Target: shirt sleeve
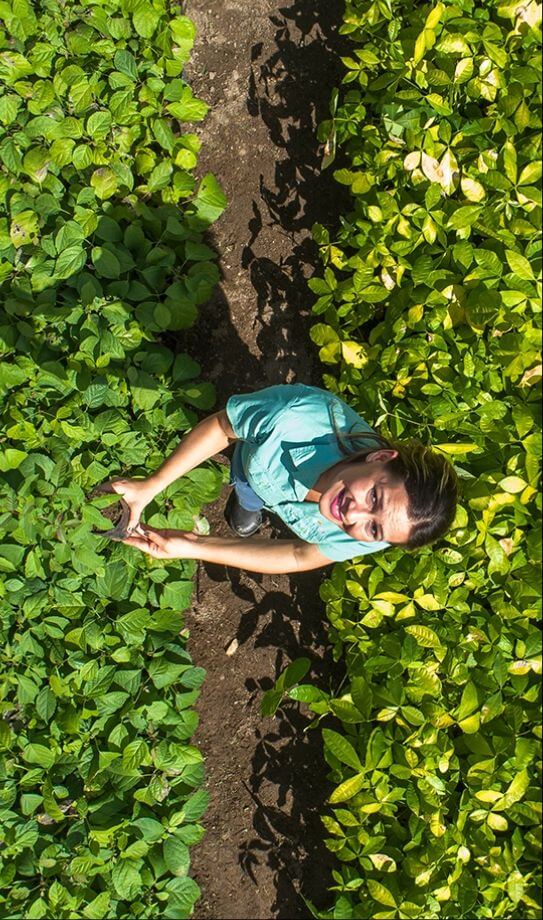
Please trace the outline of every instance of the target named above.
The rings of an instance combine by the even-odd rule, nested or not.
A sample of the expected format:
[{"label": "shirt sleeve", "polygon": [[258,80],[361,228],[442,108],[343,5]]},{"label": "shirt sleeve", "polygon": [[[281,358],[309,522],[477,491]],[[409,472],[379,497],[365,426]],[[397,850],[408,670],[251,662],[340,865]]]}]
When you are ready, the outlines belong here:
[{"label": "shirt sleeve", "polygon": [[343,539],[328,541],[316,544],[320,552],[332,561],[337,562],[350,560],[362,556],[378,552],[387,548],[390,544],[386,542],[380,542],[364,543],[354,540],[345,534]]},{"label": "shirt sleeve", "polygon": [[277,423],[282,413],[299,397],[302,386],[295,384],[284,384],[269,387],[256,392],[231,396],[227,401],[225,409],[228,419],[236,437],[242,440],[257,444],[264,442]]}]

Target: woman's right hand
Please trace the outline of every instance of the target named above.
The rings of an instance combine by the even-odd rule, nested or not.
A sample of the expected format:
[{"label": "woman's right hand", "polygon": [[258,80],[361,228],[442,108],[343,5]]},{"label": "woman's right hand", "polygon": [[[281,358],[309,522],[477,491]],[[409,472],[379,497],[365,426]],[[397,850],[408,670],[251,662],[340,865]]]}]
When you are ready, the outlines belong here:
[{"label": "woman's right hand", "polygon": [[145,507],[151,502],[157,492],[151,486],[148,480],[122,479],[115,479],[106,484],[124,499],[130,510],[130,514],[126,529],[129,534],[139,523],[141,515]]},{"label": "woman's right hand", "polygon": [[138,534],[127,536],[121,540],[124,544],[137,548],[155,558],[164,559],[198,559],[201,540],[199,536],[195,534],[178,530],[153,528],[143,523],[138,529]]}]

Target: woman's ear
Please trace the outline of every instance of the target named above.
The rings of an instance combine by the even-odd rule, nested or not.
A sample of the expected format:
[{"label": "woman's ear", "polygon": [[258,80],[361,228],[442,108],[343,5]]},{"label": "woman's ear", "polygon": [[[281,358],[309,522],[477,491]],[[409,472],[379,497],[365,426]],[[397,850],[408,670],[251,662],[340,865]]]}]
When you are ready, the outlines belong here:
[{"label": "woman's ear", "polygon": [[369,452],[365,457],[366,462],[386,462],[398,458],[398,450],[391,448],[382,448]]}]

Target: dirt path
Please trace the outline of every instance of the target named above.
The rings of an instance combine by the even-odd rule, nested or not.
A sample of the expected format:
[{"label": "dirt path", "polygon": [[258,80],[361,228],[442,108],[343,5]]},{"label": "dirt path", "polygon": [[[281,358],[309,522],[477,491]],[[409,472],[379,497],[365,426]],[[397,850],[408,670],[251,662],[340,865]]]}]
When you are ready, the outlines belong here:
[{"label": "dirt path", "polygon": [[[309,232],[314,221],[332,224],[339,207],[331,176],[320,173],[321,152],[315,138],[315,122],[325,117],[330,90],[338,81],[337,29],[341,5],[317,0],[298,0],[280,8],[270,0],[210,0],[203,4],[190,0],[185,8],[199,29],[188,77],[195,92],[213,106],[199,132],[203,143],[199,172],[213,171],[227,194],[229,206],[210,238],[220,257],[223,284],[204,309],[186,347],[201,361],[203,377],[216,383],[220,407],[230,395],[284,382],[322,383],[307,333],[310,305],[305,280],[313,271],[318,257]],[[205,818],[207,837],[194,851],[192,872],[204,892],[194,914],[200,920],[238,918],[303,918],[311,916],[300,892],[320,906],[326,904],[331,861],[322,843],[323,830],[319,817],[328,793],[319,732],[303,732],[310,720],[292,703],[277,719],[263,719],[258,712],[261,694],[290,660],[303,654],[313,658],[312,676],[328,688],[332,665],[318,592],[321,573],[307,573],[298,577],[253,575],[215,566],[200,566],[197,596],[189,621],[191,654],[208,671],[198,706],[201,722],[195,739],[205,755],[211,804]],[[228,533],[221,514],[227,493],[207,511],[214,533]]]}]

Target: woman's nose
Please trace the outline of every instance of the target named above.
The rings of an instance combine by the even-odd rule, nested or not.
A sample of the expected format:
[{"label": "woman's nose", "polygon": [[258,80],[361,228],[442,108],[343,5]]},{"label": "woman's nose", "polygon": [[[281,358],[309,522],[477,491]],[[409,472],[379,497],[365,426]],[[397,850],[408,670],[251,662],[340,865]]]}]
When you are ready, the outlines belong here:
[{"label": "woman's nose", "polygon": [[366,512],[363,508],[359,506],[355,498],[350,497],[348,501],[348,505],[344,512],[344,521],[349,525],[353,525],[363,520]]}]

